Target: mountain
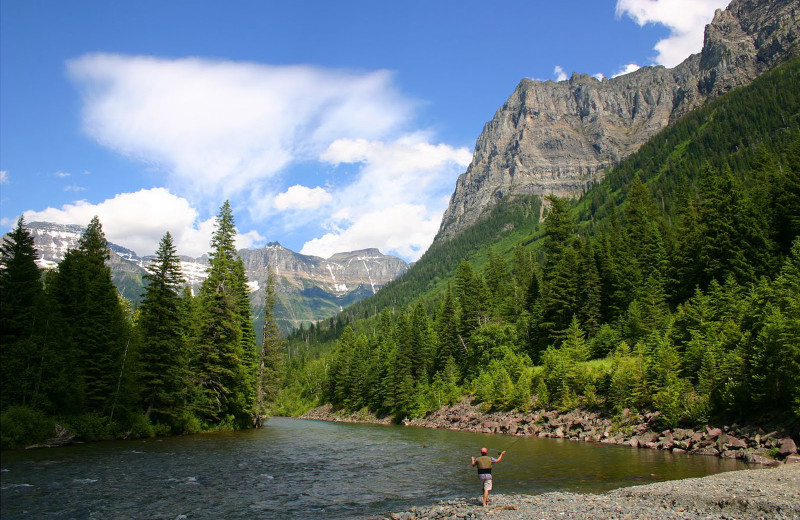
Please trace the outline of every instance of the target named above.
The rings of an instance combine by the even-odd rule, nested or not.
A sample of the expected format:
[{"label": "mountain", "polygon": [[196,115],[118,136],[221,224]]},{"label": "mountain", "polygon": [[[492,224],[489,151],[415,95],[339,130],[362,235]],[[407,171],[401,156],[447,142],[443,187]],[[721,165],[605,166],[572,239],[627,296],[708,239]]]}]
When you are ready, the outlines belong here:
[{"label": "mountain", "polygon": [[627,75],[601,80],[585,75],[574,74],[569,80],[558,82],[523,79],[510,97],[485,126],[477,142],[472,162],[459,178],[439,230],[436,241],[447,240],[462,232],[481,218],[487,210],[508,195],[532,194],[541,196],[551,194],[563,197],[578,197],[603,178],[606,170],[634,152],[663,128],[710,100],[735,88],[748,84],[759,75],[800,52],[800,2],[796,0],[733,0],[726,10],[717,10],[713,20],[706,28],[703,49],[674,68],[644,67]]},{"label": "mountain", "polygon": [[[251,288],[251,301],[258,327],[263,317],[265,294],[269,267],[275,272],[277,300],[275,312],[282,330],[287,332],[303,323],[315,322],[333,316],[346,306],[374,294],[387,283],[405,272],[409,266],[402,259],[382,253],[376,249],[338,253],[327,259],[295,253],[277,243],[271,243],[261,249],[239,249]],[[75,248],[85,228],[77,225],[64,225],[45,222],[32,222],[25,225],[34,237],[35,246],[40,255],[39,265],[44,268],[55,268],[70,248]],[[117,244],[109,243],[112,278],[120,293],[134,301],[138,300],[142,290],[142,277],[146,273],[145,266],[152,257],[140,257],[133,251]],[[188,284],[196,291],[207,276],[208,258],[204,255],[197,258],[181,256],[181,267]]]}]

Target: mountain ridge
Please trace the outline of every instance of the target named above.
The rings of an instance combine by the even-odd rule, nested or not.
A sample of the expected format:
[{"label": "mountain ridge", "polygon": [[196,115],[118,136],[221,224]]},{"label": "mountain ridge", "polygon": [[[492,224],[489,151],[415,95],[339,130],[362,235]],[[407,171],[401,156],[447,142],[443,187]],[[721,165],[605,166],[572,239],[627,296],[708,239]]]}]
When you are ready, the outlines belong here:
[{"label": "mountain ridge", "polygon": [[748,84],[759,75],[800,52],[800,3],[796,0],[771,0],[765,6],[754,0],[733,0],[726,10],[717,10],[712,22],[706,26],[703,50],[670,70],[662,66],[644,67],[632,73],[601,81],[588,75],[574,74],[567,80],[559,82],[522,79],[509,98],[486,124],[476,143],[472,162],[458,179],[435,240],[448,240],[480,219],[486,210],[508,195],[554,195],[570,198],[580,196],[604,177],[606,170],[634,152],[660,130],[694,109],[730,90]]},{"label": "mountain ridge", "polygon": [[[383,254],[376,248],[337,253],[326,259],[294,252],[274,241],[259,249],[240,249],[238,252],[244,263],[251,290],[250,297],[257,323],[262,319],[269,268],[274,269],[277,298],[275,313],[283,331],[287,332],[302,323],[315,322],[333,316],[345,306],[376,293],[378,289],[407,270],[408,264],[398,257]],[[85,228],[78,225],[67,225],[44,222],[31,222],[24,225],[33,234],[35,246],[41,256],[38,263],[43,268],[55,268],[69,249],[77,247],[78,241]],[[145,266],[153,255],[139,256],[134,251],[114,243],[109,243],[112,278],[120,293],[134,300],[139,299],[131,293],[142,290],[142,277],[146,273]],[[179,255],[182,271],[188,285],[197,291],[205,278],[208,265],[208,256],[193,257]]]}]

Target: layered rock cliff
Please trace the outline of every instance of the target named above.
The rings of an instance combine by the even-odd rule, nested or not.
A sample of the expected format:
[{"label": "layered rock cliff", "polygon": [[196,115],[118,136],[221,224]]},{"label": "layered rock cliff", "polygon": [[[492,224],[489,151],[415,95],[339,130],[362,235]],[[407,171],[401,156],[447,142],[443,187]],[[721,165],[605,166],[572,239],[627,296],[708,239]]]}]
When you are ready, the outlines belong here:
[{"label": "layered rock cliff", "polygon": [[709,100],[750,82],[760,74],[800,52],[800,0],[733,0],[725,11],[719,9],[706,29],[703,49],[674,68],[644,67],[630,74],[602,81],[590,76],[574,74],[569,80],[558,82],[523,79],[508,100],[485,126],[477,142],[471,164],[458,179],[436,240],[447,240],[476,222],[486,210],[508,195],[529,194],[577,197],[603,178],[605,170],[633,152],[667,125]]}]

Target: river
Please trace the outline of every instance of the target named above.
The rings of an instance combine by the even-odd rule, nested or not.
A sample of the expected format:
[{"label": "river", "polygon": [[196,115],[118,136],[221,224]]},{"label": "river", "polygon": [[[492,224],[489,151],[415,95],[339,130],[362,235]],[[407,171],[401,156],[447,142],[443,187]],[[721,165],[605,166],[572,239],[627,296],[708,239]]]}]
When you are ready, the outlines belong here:
[{"label": "river", "polygon": [[154,439],[90,443],[53,449],[7,451],[2,454],[0,481],[0,515],[4,520],[27,518],[60,519],[156,519],[353,518],[398,511],[452,497],[478,496],[479,488],[469,457],[478,454],[481,445],[489,448],[491,455],[508,448],[504,461],[495,467],[495,492],[536,494],[556,490],[595,492],[641,483],[699,476],[748,467],[739,461],[555,439],[526,438],[411,427],[336,423],[272,417],[261,430]]}]

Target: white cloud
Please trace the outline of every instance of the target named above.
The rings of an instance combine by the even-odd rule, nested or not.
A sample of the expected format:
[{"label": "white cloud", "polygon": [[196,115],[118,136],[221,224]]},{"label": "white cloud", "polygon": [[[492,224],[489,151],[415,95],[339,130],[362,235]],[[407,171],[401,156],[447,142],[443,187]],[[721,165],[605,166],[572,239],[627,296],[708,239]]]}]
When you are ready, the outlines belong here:
[{"label": "white cloud", "polygon": [[[112,242],[134,250],[141,256],[155,253],[160,240],[168,230],[172,235],[178,254],[193,256],[199,256],[209,251],[215,220],[211,218],[203,221],[198,220],[198,211],[185,199],[174,195],[164,188],[155,188],[131,193],[124,193],[96,204],[80,201],[64,205],[60,208],[50,208],[40,211],[25,211],[24,215],[27,222],[43,221],[67,224],[87,225],[94,215],[98,216],[107,239]],[[256,231],[237,234],[237,247],[250,247],[264,240]]]},{"label": "white cloud", "polygon": [[0,170],[0,184],[6,184],[8,183],[10,178],[7,170]]},{"label": "white cloud", "polygon": [[357,250],[375,246],[384,253],[395,253],[408,259],[416,260],[427,248],[438,230],[441,218],[441,212],[433,214],[423,205],[400,204],[361,214],[352,224],[342,231],[329,233],[306,243],[301,251],[302,254],[314,255],[327,258],[338,252]]},{"label": "white cloud", "polygon": [[605,77],[604,74],[600,73],[596,73],[591,76],[600,81],[601,81],[606,78]]},{"label": "white cloud", "polygon": [[54,175],[59,178],[65,178],[70,176],[71,174],[68,172],[59,171],[54,174]]},{"label": "white cloud", "polygon": [[631,64],[627,64],[620,68],[620,70],[615,73],[612,77],[617,78],[616,77],[631,73],[641,68],[642,67],[634,63],[629,63]]},{"label": "white cloud", "polygon": [[556,81],[559,82],[564,81],[568,79],[568,77],[566,73],[563,68],[559,65],[556,65],[554,69],[554,74],[556,78]]},{"label": "white cloud", "polygon": [[68,71],[83,93],[83,124],[86,132],[104,146],[166,171],[170,187],[201,197],[206,196],[215,201],[252,189],[254,184],[263,183],[295,160],[314,157],[334,140],[342,138],[381,138],[405,124],[414,104],[399,94],[392,83],[392,74],[387,71],[359,73],[305,66],[276,66],[192,58],[174,59],[106,54],[90,54],[68,62]]},{"label": "white cloud", "polygon": [[302,249],[303,253],[326,257],[334,253],[376,246],[385,253],[393,252],[415,261],[431,243],[438,229],[448,199],[443,195],[451,192],[456,178],[471,161],[471,153],[465,148],[455,148],[445,144],[432,145],[425,133],[416,133],[388,142],[359,139],[342,139],[335,141],[320,155],[320,159],[333,165],[358,164],[360,168],[357,180],[335,192],[332,216],[323,223],[331,232],[307,242]]},{"label": "white cloud", "polygon": [[276,196],[273,201],[275,208],[281,210],[307,210],[317,208],[331,201],[332,197],[326,190],[318,186],[312,189],[301,185],[290,186],[287,191]]},{"label": "white cloud", "polygon": [[678,65],[691,54],[698,52],[702,49],[705,25],[711,22],[716,9],[725,8],[731,0],[617,0],[616,10],[617,16],[627,15],[641,26],[651,23],[665,25],[670,31],[670,36],[659,41],[654,47],[658,54],[655,58],[655,63],[671,67]]},{"label": "white cloud", "polygon": [[81,192],[86,190],[86,188],[81,186],[75,185],[68,185],[63,188],[63,191],[68,192]]}]

